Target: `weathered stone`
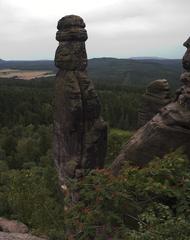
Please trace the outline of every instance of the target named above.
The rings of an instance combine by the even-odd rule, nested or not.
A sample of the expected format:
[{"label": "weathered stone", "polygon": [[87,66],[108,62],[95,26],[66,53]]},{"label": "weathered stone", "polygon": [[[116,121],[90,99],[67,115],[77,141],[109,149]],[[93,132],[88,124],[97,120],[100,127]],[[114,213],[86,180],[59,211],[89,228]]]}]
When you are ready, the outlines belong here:
[{"label": "weathered stone", "polygon": [[0,240],[48,240],[46,239],[37,237],[29,234],[13,233],[0,232]]},{"label": "weathered stone", "polygon": [[[183,147],[186,154],[190,159],[190,105],[189,72],[186,72],[181,75],[181,79],[183,86],[179,89],[178,94],[174,102],[170,103],[161,109],[159,113],[154,116],[147,124],[139,129],[124,147],[121,152],[112,165],[112,169],[114,174],[118,174],[122,167],[125,163],[127,161],[132,164],[142,167],[150,161],[156,156],[162,157],[165,154],[180,147]],[[184,67],[187,70],[186,66],[190,65],[190,58],[188,61],[186,58],[186,63]],[[185,44],[188,46],[188,50],[190,49],[189,45]]]},{"label": "weathered stone", "polygon": [[87,66],[87,57],[86,53],[85,46],[84,42],[72,42],[65,41],[67,42],[60,42],[60,43],[56,51],[55,58],[55,66],[63,70],[85,70],[85,69]]},{"label": "weathered stone", "polygon": [[182,84],[187,85],[185,86],[190,86],[190,72],[183,72],[185,73],[181,74],[180,81],[181,79]]},{"label": "weathered stone", "polygon": [[58,21],[57,29],[60,30],[64,30],[70,27],[76,27],[85,28],[86,25],[85,24],[83,20],[80,16],[72,15],[69,15],[65,16]]},{"label": "weathered stone", "polygon": [[190,48],[190,36],[183,44],[183,46],[187,47],[185,48]]},{"label": "weathered stone", "polygon": [[[80,178],[90,169],[103,167],[106,153],[107,135],[107,126],[100,116],[101,108],[99,100],[93,85],[88,76],[86,70],[87,62],[87,58],[84,41],[87,39],[87,35],[84,22],[80,17],[72,15],[62,18],[58,23],[58,27],[57,38],[60,42],[55,55],[55,63],[59,70],[56,77],[55,102],[54,133],[54,148],[55,160],[61,184],[66,187],[70,178]],[[78,197],[75,193],[75,199]]]},{"label": "weathered stone", "polygon": [[78,16],[72,15],[68,15],[59,20],[57,28],[58,28],[58,32],[56,34],[56,39],[60,42],[55,55],[55,65],[59,68],[63,70],[77,70],[82,71],[86,69],[87,65],[87,58],[85,46],[85,42],[88,38],[87,33],[85,29],[85,24],[83,20],[83,19]]},{"label": "weathered stone", "polygon": [[0,221],[0,230],[5,231],[3,232],[18,233],[27,233],[29,231],[28,227],[24,224],[15,220],[9,220],[5,218],[2,218],[1,216]]},{"label": "weathered stone", "polygon": [[140,127],[146,124],[154,115],[158,113],[161,108],[171,102],[169,85],[167,80],[163,79],[159,79],[161,80],[156,80],[150,83],[147,88],[146,91],[146,92],[143,96],[141,108],[138,115],[138,126]]},{"label": "weathered stone", "polygon": [[190,38],[188,38],[186,42],[183,44],[187,49],[182,61],[183,67],[185,70],[190,71]]},{"label": "weathered stone", "polygon": [[71,27],[73,28],[66,29],[63,31],[57,31],[56,36],[56,40],[60,42],[63,41],[79,41],[83,42],[81,41],[86,41],[88,37],[87,38],[87,33],[85,29],[80,28],[76,27]]}]

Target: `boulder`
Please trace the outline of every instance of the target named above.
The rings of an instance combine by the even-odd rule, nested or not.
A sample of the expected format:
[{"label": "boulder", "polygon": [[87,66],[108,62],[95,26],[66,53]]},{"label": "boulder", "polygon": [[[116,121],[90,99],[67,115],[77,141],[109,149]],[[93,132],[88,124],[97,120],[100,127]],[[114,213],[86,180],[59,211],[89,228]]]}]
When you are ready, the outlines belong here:
[{"label": "boulder", "polygon": [[143,95],[141,108],[140,108],[138,116],[138,126],[140,127],[144,125],[150,120],[151,120],[153,116],[157,114],[161,108],[171,102],[170,91],[169,85],[167,80],[163,79],[159,79],[154,81],[149,84],[144,95]]},{"label": "boulder", "polygon": [[5,218],[2,218],[1,216],[0,221],[0,230],[5,232],[16,233],[27,233],[29,231],[28,227],[24,224],[16,220],[9,220]]},{"label": "boulder", "polygon": [[41,238],[28,234],[16,233],[12,233],[0,232],[0,240],[46,240],[48,239]]},{"label": "boulder", "polygon": [[184,43],[183,45],[187,48],[187,50],[184,56],[182,61],[183,67],[185,70],[190,71],[190,36]]}]

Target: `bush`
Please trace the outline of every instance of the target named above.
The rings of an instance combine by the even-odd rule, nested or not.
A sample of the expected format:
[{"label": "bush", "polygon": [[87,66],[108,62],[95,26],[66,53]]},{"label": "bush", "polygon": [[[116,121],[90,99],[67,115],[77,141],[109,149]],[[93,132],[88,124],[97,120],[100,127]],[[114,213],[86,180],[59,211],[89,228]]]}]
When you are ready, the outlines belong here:
[{"label": "bush", "polygon": [[122,148],[123,145],[126,144],[129,139],[132,135],[132,132],[126,131],[119,129],[110,129],[108,139],[108,148],[106,161],[107,163],[111,163],[116,157],[119,153]]},{"label": "bush", "polygon": [[[3,206],[4,212],[1,212],[1,215],[7,215],[11,218],[17,219],[23,222],[36,232],[47,234],[52,231],[57,232],[63,231],[64,221],[64,216],[63,211],[64,207],[55,194],[55,190],[51,192],[51,186],[49,189],[49,182],[54,184],[54,190],[56,185],[56,175],[49,174],[45,168],[34,167],[28,170],[11,170],[0,174],[0,185],[2,186],[0,190],[0,202],[6,206]],[[52,176],[51,179],[47,179],[47,175]],[[5,211],[9,210],[9,212]]]},{"label": "bush", "polygon": [[119,177],[115,177],[107,170],[97,170],[93,171],[84,179],[80,183],[76,183],[75,188],[79,192],[80,200],[78,204],[69,208],[66,213],[65,219],[67,227],[71,233],[76,236],[78,240],[103,239],[130,239],[156,239],[160,240],[171,239],[189,239],[190,229],[190,167],[188,159],[179,150],[167,155],[162,159],[157,158],[146,167],[142,169],[127,166]]}]

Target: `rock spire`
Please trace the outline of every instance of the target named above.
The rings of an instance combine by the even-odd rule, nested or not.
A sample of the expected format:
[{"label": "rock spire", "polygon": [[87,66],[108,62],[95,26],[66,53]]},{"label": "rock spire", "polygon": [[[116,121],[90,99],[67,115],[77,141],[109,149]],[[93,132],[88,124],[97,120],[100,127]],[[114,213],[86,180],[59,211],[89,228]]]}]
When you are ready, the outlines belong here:
[{"label": "rock spire", "polygon": [[151,120],[153,116],[157,114],[161,108],[171,102],[170,94],[170,90],[169,85],[167,80],[163,79],[159,79],[159,80],[152,81],[148,86],[144,95],[143,96],[141,109],[140,109],[138,117],[138,126],[140,127],[144,125],[150,120]]},{"label": "rock spire", "polygon": [[88,77],[86,69],[87,65],[87,56],[85,46],[85,42],[87,39],[87,32],[85,29],[85,23],[81,17],[73,15],[68,15],[59,20],[57,27],[56,40],[60,42],[55,54],[55,66],[59,69],[56,78],[55,101],[54,132],[54,157],[61,184],[66,187],[70,178],[79,178],[84,175],[84,171],[95,168],[100,168],[104,166],[104,159],[106,154],[107,134],[107,126],[100,115],[101,107],[97,94],[91,81]]}]

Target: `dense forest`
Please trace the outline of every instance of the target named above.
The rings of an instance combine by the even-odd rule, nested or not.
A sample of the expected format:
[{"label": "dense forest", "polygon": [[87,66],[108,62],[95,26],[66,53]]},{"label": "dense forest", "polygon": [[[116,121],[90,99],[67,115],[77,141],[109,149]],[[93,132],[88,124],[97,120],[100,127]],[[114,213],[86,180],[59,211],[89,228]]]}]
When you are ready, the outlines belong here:
[{"label": "dense forest", "polygon": [[[77,240],[89,240],[98,234],[100,240],[111,239],[120,240],[127,239],[132,240],[139,239],[143,240],[150,239],[162,240],[166,239],[170,240],[177,239],[185,240],[189,239],[190,229],[189,209],[190,185],[189,163],[186,157],[180,149],[166,156],[162,159],[156,159],[145,168],[140,169],[129,166],[118,178],[112,176],[109,170],[93,170],[78,186],[81,190],[81,200],[78,205],[65,213],[63,205],[63,194],[60,192],[52,154],[52,133],[54,101],[54,82],[52,78],[27,81],[12,79],[0,79],[0,86],[0,215],[12,219],[17,219],[27,224],[36,235],[48,235],[50,240],[64,240],[64,223],[66,222],[71,231],[77,232]],[[123,144],[127,142],[133,132],[137,127],[138,110],[140,106],[144,87],[110,85],[95,83],[102,105],[102,114],[109,126],[108,152],[105,166],[109,166],[120,150]]]},{"label": "dense forest", "polygon": [[[112,85],[140,87],[144,87],[150,82],[154,80],[164,78],[168,80],[172,88],[176,88],[179,84],[178,78],[182,70],[181,60],[177,59],[156,59],[152,58],[148,59],[128,59],[106,58],[94,58],[88,60],[88,70],[89,76],[95,84],[106,85],[112,86]],[[40,61],[6,61],[0,60],[0,69],[9,69],[32,70],[51,70],[55,73],[57,70],[54,65],[53,61],[42,60]]]},{"label": "dense forest", "polygon": [[[1,79],[0,84],[0,169],[0,215],[21,220],[30,226],[37,233],[46,233],[50,236],[56,236],[63,235],[63,214],[62,197],[58,189],[58,185],[52,155],[52,133],[53,111],[54,89],[54,80],[51,78],[43,79],[34,80],[28,81],[12,79]],[[98,86],[98,93],[102,103],[102,112],[105,119],[109,122],[110,134],[108,149],[110,149],[107,158],[107,165],[111,162],[117,154],[121,147],[130,137],[131,133],[122,129],[132,129],[136,128],[137,122],[137,111],[142,93],[142,89],[133,88],[129,89],[124,89],[118,86],[113,87],[105,86]],[[113,129],[114,128],[121,128],[121,130]]]},{"label": "dense forest", "polygon": [[[42,124],[51,124],[53,117],[54,81],[51,77],[46,79],[41,79],[28,81],[12,79],[0,79],[0,106],[1,126],[11,126],[14,124],[21,124],[25,126],[29,124],[37,125]],[[115,86],[103,85],[98,83],[96,87],[102,104],[102,114],[104,118],[109,124],[111,128],[132,129],[136,128],[137,124],[137,119],[140,100],[145,88]]]}]

